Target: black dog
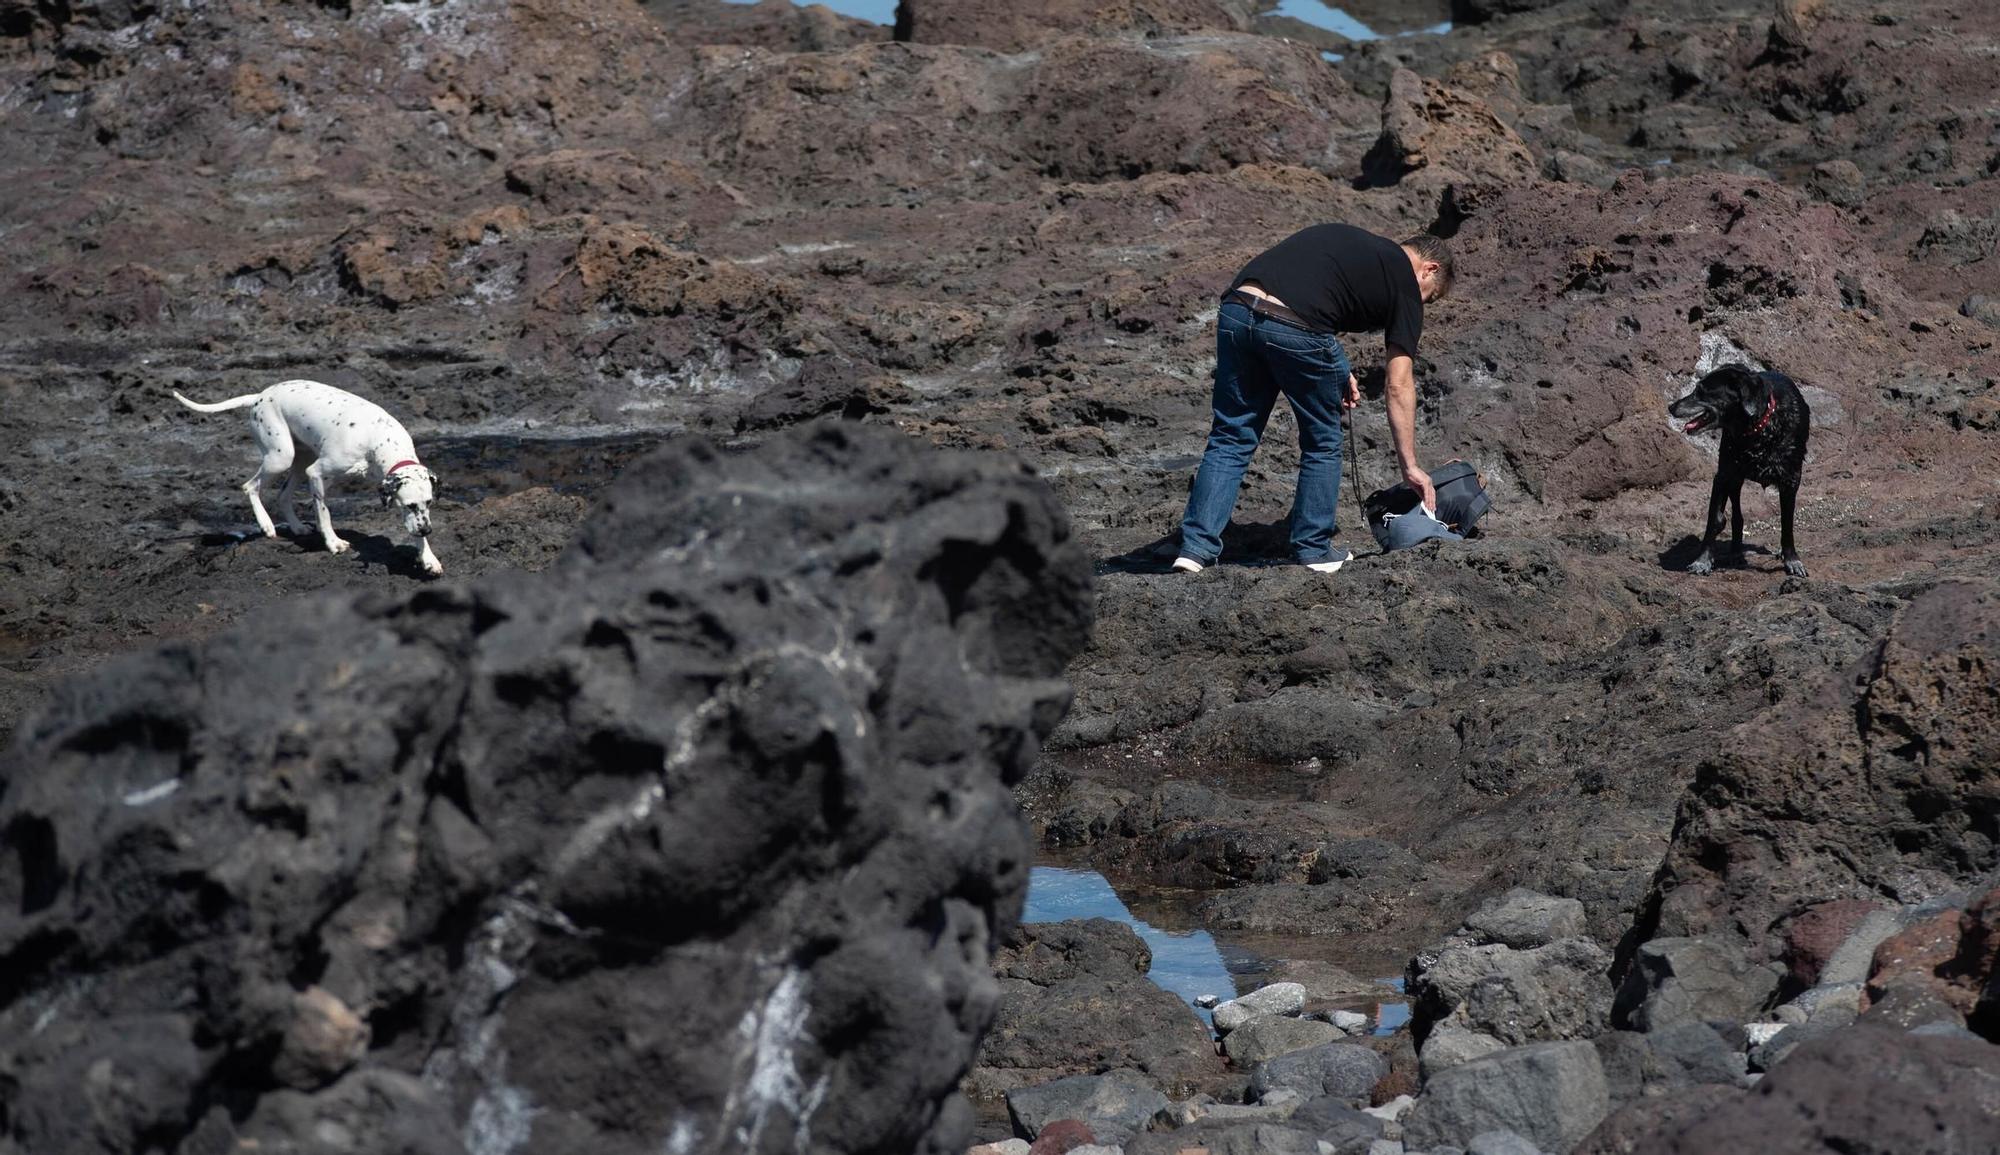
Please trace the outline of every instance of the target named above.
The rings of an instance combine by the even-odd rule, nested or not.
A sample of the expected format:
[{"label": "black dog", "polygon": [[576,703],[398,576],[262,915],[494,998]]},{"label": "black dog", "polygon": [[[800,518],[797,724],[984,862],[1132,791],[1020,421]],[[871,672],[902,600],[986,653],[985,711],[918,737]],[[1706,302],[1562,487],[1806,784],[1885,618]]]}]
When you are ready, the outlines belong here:
[{"label": "black dog", "polygon": [[1718,424],[1721,429],[1721,445],[1700,555],[1687,567],[1689,572],[1705,575],[1713,570],[1712,546],[1722,527],[1725,501],[1730,507],[1733,547],[1740,556],[1743,548],[1740,492],[1745,480],[1777,488],[1780,500],[1782,557],[1787,574],[1804,577],[1807,571],[1794,545],[1794,507],[1805,460],[1811,409],[1791,379],[1778,372],[1755,372],[1739,364],[1728,364],[1704,376],[1692,392],[1669,405],[1670,415],[1687,420],[1682,431],[1690,434]]}]

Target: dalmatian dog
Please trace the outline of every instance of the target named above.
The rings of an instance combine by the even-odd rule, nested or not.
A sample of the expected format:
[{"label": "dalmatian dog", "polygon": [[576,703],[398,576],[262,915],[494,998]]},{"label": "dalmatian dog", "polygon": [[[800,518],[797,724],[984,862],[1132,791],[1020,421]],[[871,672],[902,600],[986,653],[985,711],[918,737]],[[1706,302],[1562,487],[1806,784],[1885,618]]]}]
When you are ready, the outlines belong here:
[{"label": "dalmatian dog", "polygon": [[305,535],[293,501],[302,479],[315,502],[319,532],[329,553],[341,553],[350,545],[335,533],[325,501],[330,478],[364,476],[376,483],[384,506],[400,505],[406,528],[418,547],[424,572],[437,577],[444,572],[428,541],[431,527],[429,508],[437,476],[418,462],[412,439],[400,423],[378,405],[333,386],[309,380],[287,380],[257,392],[210,404],[196,402],[174,390],[173,397],[189,408],[204,414],[251,408],[251,429],[261,453],[260,469],[241,487],[248,496],[258,524],[265,537],[278,536],[261,498],[263,487],[282,475],[285,481],[278,495],[279,506],[293,535]]}]

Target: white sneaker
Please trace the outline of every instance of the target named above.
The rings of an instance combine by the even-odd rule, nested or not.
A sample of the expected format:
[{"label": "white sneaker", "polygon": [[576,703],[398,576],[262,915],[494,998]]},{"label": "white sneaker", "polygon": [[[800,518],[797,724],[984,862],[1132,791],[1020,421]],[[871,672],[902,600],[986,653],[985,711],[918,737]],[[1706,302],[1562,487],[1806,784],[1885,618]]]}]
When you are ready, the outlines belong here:
[{"label": "white sneaker", "polygon": [[1205,568],[1204,564],[1190,557],[1182,556],[1177,558],[1172,564],[1172,570],[1193,574],[1201,572]]},{"label": "white sneaker", "polygon": [[1323,561],[1304,563],[1307,568],[1315,572],[1331,574],[1338,571],[1352,556],[1350,551],[1340,550]]}]

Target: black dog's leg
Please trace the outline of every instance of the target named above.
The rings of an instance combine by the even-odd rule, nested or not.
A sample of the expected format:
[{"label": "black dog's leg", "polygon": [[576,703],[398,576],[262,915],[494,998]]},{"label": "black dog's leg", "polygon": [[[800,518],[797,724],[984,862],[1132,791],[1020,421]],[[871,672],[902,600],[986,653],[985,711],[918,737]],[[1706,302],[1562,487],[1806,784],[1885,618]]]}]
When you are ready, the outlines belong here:
[{"label": "black dog's leg", "polygon": [[1714,481],[1701,551],[1697,558],[1687,566],[1688,572],[1700,575],[1709,574],[1713,569],[1712,547],[1724,524],[1725,507],[1732,493],[1740,493],[1741,480],[1731,478],[1719,471]]},{"label": "black dog's leg", "polygon": [[1741,483],[1731,494],[1730,499],[1732,542],[1732,552],[1739,560],[1744,554],[1743,534],[1743,517],[1741,509]]},{"label": "black dog's leg", "polygon": [[1797,488],[1797,483],[1781,485],[1779,494],[1781,507],[1781,543],[1782,557],[1786,571],[1790,576],[1807,577],[1807,569],[1797,553],[1794,540],[1794,516]]}]

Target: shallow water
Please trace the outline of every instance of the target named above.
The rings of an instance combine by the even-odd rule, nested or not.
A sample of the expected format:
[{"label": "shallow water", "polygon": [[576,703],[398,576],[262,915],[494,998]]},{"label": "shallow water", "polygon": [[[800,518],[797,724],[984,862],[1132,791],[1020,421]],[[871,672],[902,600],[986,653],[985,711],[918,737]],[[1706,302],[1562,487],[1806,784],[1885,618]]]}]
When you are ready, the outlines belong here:
[{"label": "shallow water", "polygon": [[[1108,880],[1096,871],[1060,866],[1036,866],[1032,871],[1023,922],[1035,923],[1100,917],[1130,925],[1154,956],[1148,978],[1190,1004],[1205,1023],[1213,1022],[1210,1012],[1193,1004],[1203,994],[1227,999],[1261,986],[1266,959],[1255,953],[1215,939],[1207,930],[1173,931],[1160,928],[1135,915]],[[1369,1010],[1376,1034],[1391,1033],[1410,1019],[1407,1002],[1384,1000]],[[1404,980],[1393,976],[1375,980],[1400,995]]]}]

